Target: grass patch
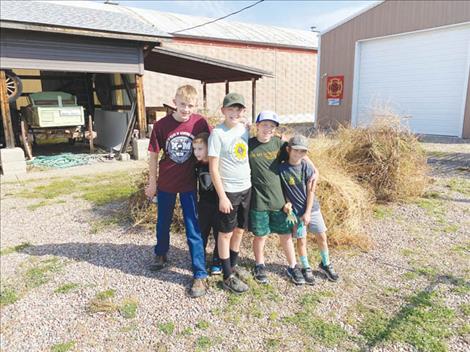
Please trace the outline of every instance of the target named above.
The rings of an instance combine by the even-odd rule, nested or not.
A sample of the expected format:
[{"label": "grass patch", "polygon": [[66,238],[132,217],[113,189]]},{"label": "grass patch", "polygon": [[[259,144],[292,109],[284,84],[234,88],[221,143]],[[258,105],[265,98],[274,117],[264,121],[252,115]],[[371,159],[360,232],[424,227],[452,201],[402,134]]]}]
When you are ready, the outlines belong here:
[{"label": "grass patch", "polygon": [[469,254],[470,252],[470,242],[465,243],[460,245],[457,245],[453,246],[451,250],[460,254]]},{"label": "grass patch", "polygon": [[392,217],[393,213],[392,209],[383,205],[375,205],[373,209],[373,215],[375,219],[381,220]]},{"label": "grass patch", "polygon": [[119,309],[120,314],[126,319],[131,319],[135,318],[137,311],[138,306],[138,302],[134,299],[125,299],[122,303],[121,307]]},{"label": "grass patch", "polygon": [[113,301],[116,291],[113,289],[107,289],[109,290],[102,291],[96,294],[94,298],[90,302],[87,310],[91,313],[104,312],[112,312],[118,309],[117,305]]},{"label": "grass patch", "polygon": [[458,225],[454,224],[448,224],[441,230],[445,233],[456,233],[459,229],[460,227]]},{"label": "grass patch", "polygon": [[196,326],[197,328],[202,330],[206,330],[208,329],[210,325],[209,322],[205,321],[206,320],[202,320],[198,322],[197,322]]},{"label": "grass patch", "polygon": [[173,322],[166,322],[168,323],[164,323],[158,324],[158,329],[162,332],[167,335],[172,335],[174,331],[175,327]]},{"label": "grass patch", "polygon": [[279,339],[277,338],[270,338],[268,339],[267,339],[265,344],[268,351],[279,351],[281,346],[281,343]]},{"label": "grass patch", "polygon": [[415,254],[415,253],[412,249],[406,248],[401,250],[401,254],[406,257],[409,257]]},{"label": "grass patch", "polygon": [[455,192],[461,193],[461,194],[469,196],[470,194],[470,181],[460,178],[453,178],[447,183],[446,187]]},{"label": "grass patch", "polygon": [[91,223],[90,233],[92,234],[96,234],[113,226],[117,226],[123,223],[125,219],[125,214],[116,214],[114,215],[105,217],[105,218],[93,221]]},{"label": "grass patch", "polygon": [[464,315],[468,317],[469,315],[470,317],[470,305],[469,303],[465,303],[460,305],[460,309]]},{"label": "grass patch", "polygon": [[8,247],[0,251],[0,255],[2,256],[17,252],[19,252],[31,246],[32,245],[28,242],[25,242],[18,245],[12,247]]},{"label": "grass patch", "polygon": [[65,294],[70,292],[74,290],[79,287],[79,284],[75,283],[67,283],[58,287],[54,292],[56,293]]},{"label": "grass patch", "polygon": [[6,287],[4,287],[0,289],[0,306],[3,306],[15,303],[18,299],[19,299],[18,294],[14,289]]},{"label": "grass patch", "polygon": [[200,336],[202,337],[198,337],[196,341],[196,351],[203,351],[208,350],[211,346],[212,345],[211,341],[208,337],[204,336]]},{"label": "grass patch", "polygon": [[407,343],[413,346],[420,351],[446,351],[445,339],[452,334],[451,324],[454,319],[455,314],[453,310],[445,306],[442,301],[438,298],[436,293],[423,291],[407,299],[407,303],[394,316],[390,317],[384,312],[380,310],[371,310],[365,314],[364,319],[359,328],[359,332],[366,340],[368,345],[371,349],[375,346],[388,341],[392,342],[397,341]]},{"label": "grass patch", "polygon": [[64,200],[44,200],[37,203],[27,206],[27,209],[31,211],[34,211],[41,207],[54,204],[63,204],[67,202]]},{"label": "grass patch", "polygon": [[443,202],[437,199],[419,198],[416,202],[416,203],[420,208],[424,209],[429,216],[432,217],[437,220],[438,223],[444,224],[445,222],[446,210]]},{"label": "grass patch", "polygon": [[51,352],[63,352],[70,351],[75,345],[75,341],[68,341],[70,342],[56,344],[51,347]]},{"label": "grass patch", "polygon": [[58,258],[52,258],[41,261],[35,266],[27,270],[24,275],[25,280],[25,284],[27,288],[34,288],[42,285],[48,282],[51,277],[50,273],[56,272],[60,270],[63,266],[63,265]]},{"label": "grass patch", "polygon": [[189,336],[193,334],[193,329],[190,327],[188,327],[184,329],[181,333],[182,336]]}]

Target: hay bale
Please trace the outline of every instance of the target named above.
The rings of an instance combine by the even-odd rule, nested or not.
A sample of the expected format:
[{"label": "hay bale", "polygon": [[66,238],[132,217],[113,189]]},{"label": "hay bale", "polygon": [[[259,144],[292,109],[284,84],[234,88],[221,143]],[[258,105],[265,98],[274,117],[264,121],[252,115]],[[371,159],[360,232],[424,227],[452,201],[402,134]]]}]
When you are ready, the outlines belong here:
[{"label": "hay bale", "polygon": [[417,137],[402,127],[396,119],[390,118],[382,118],[374,121],[369,128],[341,128],[333,135],[334,143],[330,147],[328,151],[329,156],[341,163],[342,168],[352,175],[362,184],[373,189],[377,202],[389,202],[405,200],[422,195],[429,180],[427,176],[428,167],[425,152],[419,143]]}]

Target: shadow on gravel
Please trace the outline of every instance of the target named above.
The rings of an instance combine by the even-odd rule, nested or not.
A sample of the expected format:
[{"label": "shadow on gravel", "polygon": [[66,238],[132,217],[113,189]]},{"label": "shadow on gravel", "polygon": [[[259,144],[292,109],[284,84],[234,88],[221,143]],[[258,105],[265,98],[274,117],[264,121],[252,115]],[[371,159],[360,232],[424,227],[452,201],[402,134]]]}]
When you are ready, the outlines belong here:
[{"label": "shadow on gravel", "polygon": [[184,250],[171,246],[168,254],[169,260],[169,266],[158,272],[153,272],[147,269],[153,258],[153,246],[144,245],[101,243],[81,243],[75,242],[72,243],[33,245],[20,251],[23,253],[34,256],[43,256],[50,255],[69,258],[78,261],[87,262],[93,265],[121,271],[127,274],[152,278],[162,281],[175,283],[185,286],[189,284],[193,276],[172,270],[172,268],[181,268],[191,271],[189,251]]},{"label": "shadow on gravel", "polygon": [[428,157],[428,164],[432,166],[435,171],[436,175],[451,176],[448,174],[453,174],[453,175],[466,178],[470,178],[470,153],[460,153],[442,152],[435,154],[431,152]]}]

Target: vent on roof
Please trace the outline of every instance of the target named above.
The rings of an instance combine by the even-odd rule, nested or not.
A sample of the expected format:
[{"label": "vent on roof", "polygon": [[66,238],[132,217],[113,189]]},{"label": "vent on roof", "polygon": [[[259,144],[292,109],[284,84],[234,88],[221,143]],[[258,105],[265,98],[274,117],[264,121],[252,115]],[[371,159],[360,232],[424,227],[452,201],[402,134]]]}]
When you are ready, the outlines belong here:
[{"label": "vent on roof", "polygon": [[104,4],[113,5],[118,5],[120,4],[116,1],[109,0],[105,0],[104,3]]}]

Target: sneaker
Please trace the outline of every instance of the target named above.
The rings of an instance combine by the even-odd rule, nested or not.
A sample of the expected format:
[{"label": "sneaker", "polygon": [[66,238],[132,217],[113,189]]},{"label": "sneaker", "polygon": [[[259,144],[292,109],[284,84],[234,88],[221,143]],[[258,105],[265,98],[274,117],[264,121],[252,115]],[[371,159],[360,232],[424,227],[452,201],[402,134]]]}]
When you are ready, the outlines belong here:
[{"label": "sneaker", "polygon": [[321,262],[320,261],[319,268],[320,272],[321,272],[326,275],[326,276],[328,280],[333,282],[337,281],[339,277],[335,271],[334,272],[333,266],[330,262],[330,264],[326,266]]},{"label": "sneaker", "polygon": [[155,255],[153,259],[153,262],[150,264],[149,269],[151,271],[158,271],[166,267],[167,263],[167,256],[165,255],[160,255],[162,256],[156,255]]},{"label": "sneaker", "polygon": [[206,294],[208,287],[207,280],[205,279],[194,279],[191,287],[189,293],[190,297],[195,298],[200,297]]},{"label": "sneaker", "polygon": [[255,281],[256,281],[261,284],[266,284],[270,281],[269,280],[266,273],[266,268],[264,264],[257,264],[253,269],[253,274]]},{"label": "sneaker", "polygon": [[249,272],[245,269],[244,268],[239,266],[240,265],[235,265],[237,266],[232,267],[232,272],[240,279],[244,281],[247,281],[251,276]]},{"label": "sneaker", "polygon": [[222,272],[222,266],[213,264],[212,266],[211,264],[210,271],[211,275],[220,275]]},{"label": "sneaker", "polygon": [[305,280],[300,269],[298,265],[297,265],[293,268],[288,267],[287,272],[287,274],[290,278],[293,283],[297,285],[301,285],[305,284]]},{"label": "sneaker", "polygon": [[301,271],[302,274],[305,280],[305,283],[308,285],[314,285],[314,277],[312,269],[309,267],[307,268],[303,268]]},{"label": "sneaker", "polygon": [[231,274],[227,279],[223,280],[223,287],[224,289],[232,292],[233,293],[240,294],[246,292],[249,288],[247,284],[246,284],[233,274]]}]

